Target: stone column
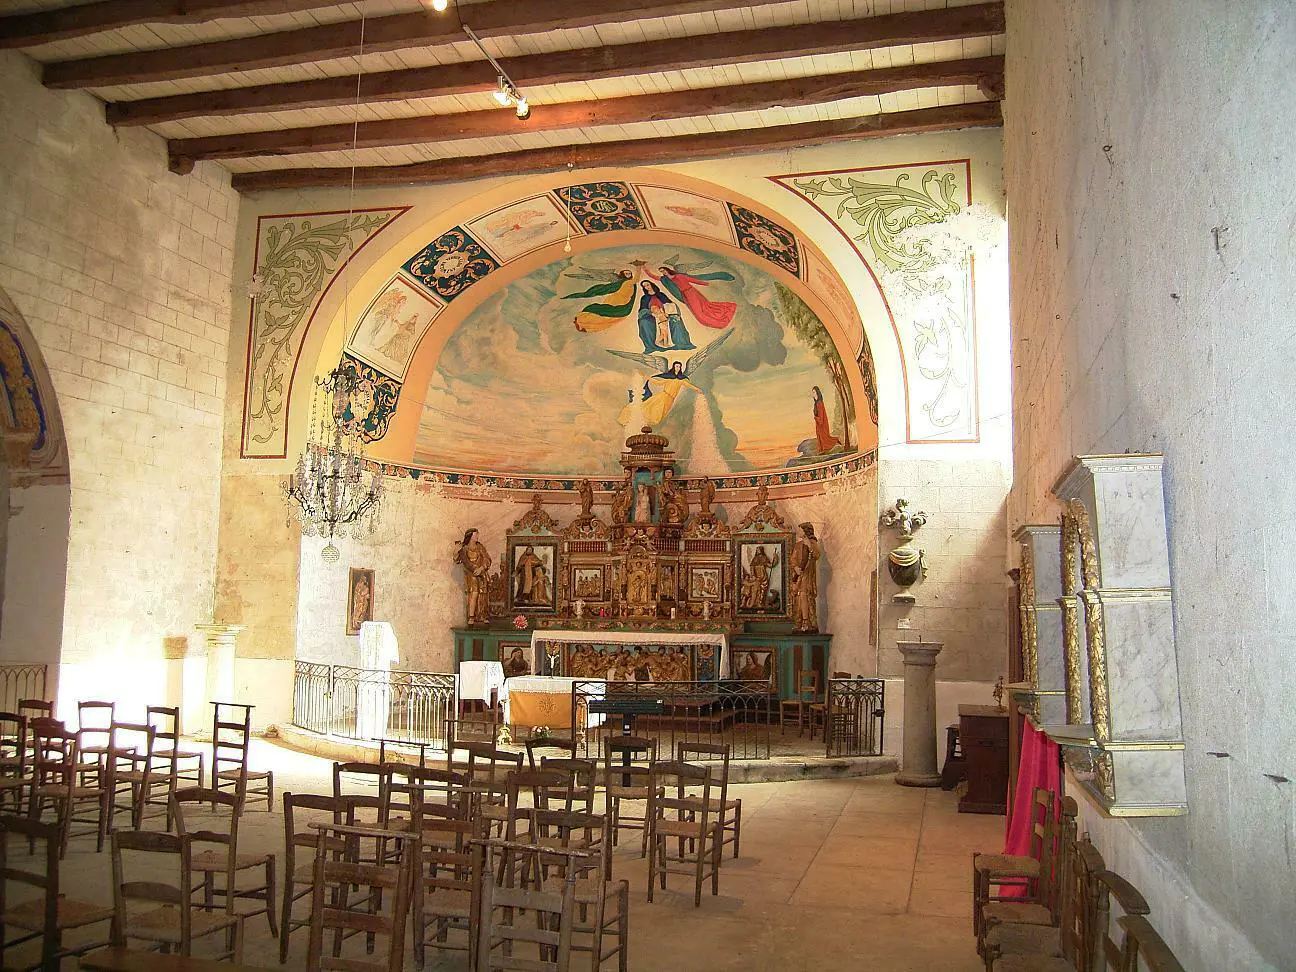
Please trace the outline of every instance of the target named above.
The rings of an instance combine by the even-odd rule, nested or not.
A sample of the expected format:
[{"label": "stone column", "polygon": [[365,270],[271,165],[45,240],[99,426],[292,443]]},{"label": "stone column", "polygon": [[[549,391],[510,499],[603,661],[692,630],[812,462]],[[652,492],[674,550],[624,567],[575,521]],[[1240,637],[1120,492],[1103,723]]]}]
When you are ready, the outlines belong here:
[{"label": "stone column", "polygon": [[245,629],[245,625],[212,623],[196,625],[197,630],[205,635],[207,647],[206,685],[206,702],[235,702],[234,693],[235,645],[237,634]]},{"label": "stone column", "polygon": [[943,643],[899,642],[897,646],[902,655],[904,664],[904,713],[902,767],[895,780],[899,785],[922,787],[940,786],[941,780],[937,765],[936,709],[935,688],[935,659],[943,647]]}]

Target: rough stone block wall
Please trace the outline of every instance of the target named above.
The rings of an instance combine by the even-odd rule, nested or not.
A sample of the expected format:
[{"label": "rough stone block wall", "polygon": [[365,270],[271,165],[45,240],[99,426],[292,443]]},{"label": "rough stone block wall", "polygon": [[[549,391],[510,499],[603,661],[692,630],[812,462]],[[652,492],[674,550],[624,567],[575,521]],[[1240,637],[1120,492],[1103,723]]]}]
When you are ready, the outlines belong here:
[{"label": "rough stone block wall", "polygon": [[68,438],[71,469],[71,516],[61,694],[67,699],[117,695],[125,701],[159,700],[164,687],[163,638],[188,635],[196,622],[210,619],[215,559],[221,434],[229,321],[229,291],[237,202],[224,169],[204,164],[184,178],[167,172],[164,143],[150,132],[112,129],[104,123],[102,104],[86,94],[53,92],[40,86],[37,66],[23,55],[2,53],[0,62],[0,282],[27,319],[51,371]]},{"label": "rough stone block wall", "polygon": [[1010,502],[1010,525],[1057,521],[1048,489],[1073,454],[1163,451],[1189,810],[1185,818],[1106,822],[1094,835],[1110,866],[1136,881],[1154,906],[1152,918],[1189,969],[1292,969],[1296,901],[1296,787],[1274,778],[1296,779],[1296,670],[1294,601],[1296,499],[1290,438],[1296,285],[1290,256],[1296,215],[1290,168],[1296,155],[1296,10],[1288,0],[1009,0],[1005,150],[1011,219],[1017,481]]}]

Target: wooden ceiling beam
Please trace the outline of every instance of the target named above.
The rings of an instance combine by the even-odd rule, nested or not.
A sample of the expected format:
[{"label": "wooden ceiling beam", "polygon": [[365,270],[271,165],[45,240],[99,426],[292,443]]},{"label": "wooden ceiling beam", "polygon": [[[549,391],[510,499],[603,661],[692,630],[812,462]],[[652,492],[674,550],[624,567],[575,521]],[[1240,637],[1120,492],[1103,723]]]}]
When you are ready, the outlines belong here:
[{"label": "wooden ceiling beam", "polygon": [[982,80],[1002,77],[1003,60],[1000,56],[953,61],[926,63],[856,72],[615,98],[532,106],[531,117],[521,123],[512,111],[495,107],[486,110],[222,135],[170,140],[168,146],[173,170],[181,170],[200,160],[284,155],[436,142],[633,123],[818,104],[928,87],[981,84]]},{"label": "wooden ceiling beam", "polygon": [[278,0],[274,11],[268,11],[264,0],[101,0],[72,6],[0,17],[0,48],[24,48],[142,24],[159,23],[197,23],[226,18],[288,13],[337,5],[337,0]]},{"label": "wooden ceiling beam", "polygon": [[444,45],[467,40],[461,26],[467,22],[481,37],[520,36],[605,24],[616,24],[683,14],[765,5],[787,0],[541,0],[516,3],[498,1],[451,8],[447,13],[417,12],[282,31],[228,40],[47,63],[42,80],[50,88],[76,88],[164,81],[312,62],[419,47]]},{"label": "wooden ceiling beam", "polygon": [[[1004,32],[1003,4],[997,2],[954,8],[884,15],[877,17],[741,31],[522,56],[501,61],[518,85],[532,86],[774,59],[988,36]],[[358,82],[354,76],[255,86],[107,104],[107,119],[113,125],[148,125],[194,117],[354,104]],[[487,91],[495,86],[495,74],[485,62],[479,61],[361,75],[359,89],[360,100],[371,103]]]},{"label": "wooden ceiling beam", "polygon": [[851,140],[1002,125],[999,102],[976,103],[871,115],[862,117],[755,129],[564,146],[489,155],[458,157],[398,166],[311,168],[297,168],[233,174],[232,187],[243,192],[270,190],[333,187],[370,186],[442,183],[488,177],[610,165],[636,165],[718,157]]}]

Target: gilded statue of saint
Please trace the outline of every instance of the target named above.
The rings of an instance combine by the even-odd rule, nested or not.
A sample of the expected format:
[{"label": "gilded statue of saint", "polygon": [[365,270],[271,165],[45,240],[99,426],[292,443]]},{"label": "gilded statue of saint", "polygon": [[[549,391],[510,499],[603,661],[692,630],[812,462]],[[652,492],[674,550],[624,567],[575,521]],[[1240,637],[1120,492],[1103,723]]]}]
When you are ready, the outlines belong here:
[{"label": "gilded statue of saint", "polygon": [[699,512],[702,516],[707,517],[711,516],[712,512],[711,507],[715,498],[716,489],[714,483],[709,479],[703,479],[699,489]]},{"label": "gilded statue of saint", "polygon": [[660,489],[660,500],[663,522],[671,524],[681,524],[688,518],[688,507],[687,498],[684,491],[675,479],[673,469],[664,469],[663,479]]},{"label": "gilded statue of saint", "polygon": [[814,632],[818,631],[817,612],[817,569],[822,549],[820,542],[816,537],[812,524],[807,522],[799,525],[802,534],[789,557],[788,575],[794,630],[801,632]]},{"label": "gilded statue of saint", "polygon": [[626,601],[631,604],[642,605],[649,603],[652,599],[651,590],[652,561],[644,552],[633,553],[628,560],[627,572]]},{"label": "gilded statue of saint", "polygon": [[611,516],[614,524],[625,524],[629,517],[633,494],[631,484],[628,480],[613,494]]},{"label": "gilded statue of saint", "polygon": [[487,624],[489,620],[487,585],[489,571],[492,561],[485,547],[478,539],[478,529],[470,528],[465,533],[462,541],[454,557],[454,562],[463,567],[466,598],[466,621],[467,625]]},{"label": "gilded statue of saint", "polygon": [[589,480],[582,480],[578,488],[578,493],[580,501],[582,518],[587,518],[592,515],[593,497],[593,492],[591,484]]}]

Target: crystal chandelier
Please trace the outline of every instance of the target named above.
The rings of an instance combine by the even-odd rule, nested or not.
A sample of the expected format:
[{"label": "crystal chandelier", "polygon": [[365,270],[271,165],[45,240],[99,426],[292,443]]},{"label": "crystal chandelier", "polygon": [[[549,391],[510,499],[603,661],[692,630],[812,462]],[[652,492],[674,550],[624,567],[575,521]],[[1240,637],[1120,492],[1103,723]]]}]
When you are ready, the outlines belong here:
[{"label": "crystal chandelier", "polygon": [[335,536],[346,537],[366,527],[370,533],[376,527],[383,491],[381,471],[375,468],[369,481],[365,482],[358,414],[366,410],[356,407],[366,394],[365,383],[353,369],[345,369],[340,365],[322,379],[317,378],[307,442],[294,473],[283,486],[291,508],[290,518],[295,515],[304,535],[325,537],[328,541],[320,556],[327,563],[337,562],[341,553],[332,541]]}]

